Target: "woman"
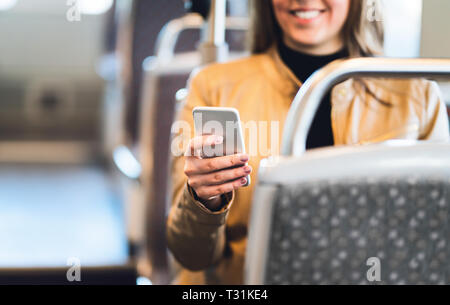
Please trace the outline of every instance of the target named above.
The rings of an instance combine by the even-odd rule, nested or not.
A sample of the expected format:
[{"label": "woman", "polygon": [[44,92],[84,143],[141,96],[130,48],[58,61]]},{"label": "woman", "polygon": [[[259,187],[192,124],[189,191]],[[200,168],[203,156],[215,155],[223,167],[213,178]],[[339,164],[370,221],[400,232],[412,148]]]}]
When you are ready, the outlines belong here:
[{"label": "woman", "polygon": [[[252,5],[252,56],[230,63],[209,65],[193,76],[190,82],[190,92],[179,118],[192,124],[192,109],[196,106],[217,106],[234,107],[239,110],[242,122],[279,122],[278,135],[280,139],[283,125],[292,100],[301,85],[311,73],[332,61],[339,58],[376,55],[381,52],[383,34],[380,22],[371,22],[367,17],[366,2],[362,0],[255,0]],[[222,138],[213,136],[193,137],[192,133],[183,135],[190,138],[186,156],[176,157],[173,162],[173,204],[168,221],[167,234],[169,247],[176,259],[183,266],[176,282],[192,284],[242,284],[244,257],[247,240],[247,228],[253,188],[257,179],[256,170],[261,159],[265,156],[261,153],[250,157],[245,154],[203,159],[194,156],[191,152],[221,142]],[[334,88],[322,102],[308,136],[307,148],[326,146],[374,142],[394,138],[425,139],[441,141],[449,141],[448,119],[436,84],[422,79],[408,80],[350,79]],[[252,186],[245,188],[246,176],[251,173]],[[259,139],[268,143],[274,138],[268,136]],[[248,134],[245,141],[248,148]],[[231,169],[231,165],[240,166]]]}]

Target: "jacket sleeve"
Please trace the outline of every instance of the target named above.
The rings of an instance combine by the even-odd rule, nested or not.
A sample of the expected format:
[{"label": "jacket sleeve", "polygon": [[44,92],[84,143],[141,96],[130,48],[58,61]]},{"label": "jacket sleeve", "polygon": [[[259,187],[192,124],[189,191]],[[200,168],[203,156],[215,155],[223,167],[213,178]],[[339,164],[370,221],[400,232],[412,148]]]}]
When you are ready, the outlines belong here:
[{"label": "jacket sleeve", "polygon": [[214,212],[208,209],[201,203],[194,199],[192,191],[187,184],[187,178],[184,173],[184,158],[183,154],[190,138],[194,137],[194,130],[192,114],[193,108],[197,106],[210,106],[214,105],[208,95],[207,80],[202,71],[192,76],[189,82],[189,93],[175,123],[172,127],[172,133],[174,137],[172,141],[171,183],[172,189],[172,204],[167,223],[167,238],[168,246],[174,256],[181,265],[190,270],[202,270],[216,263],[223,255],[226,241],[225,230],[225,225],[229,209],[233,199],[234,193],[222,195],[223,207],[220,211]]},{"label": "jacket sleeve", "polygon": [[449,123],[448,116],[445,103],[444,102],[439,88],[436,82],[430,80],[427,87],[424,107],[423,126],[421,139],[427,140],[448,142],[450,140],[449,127]]}]

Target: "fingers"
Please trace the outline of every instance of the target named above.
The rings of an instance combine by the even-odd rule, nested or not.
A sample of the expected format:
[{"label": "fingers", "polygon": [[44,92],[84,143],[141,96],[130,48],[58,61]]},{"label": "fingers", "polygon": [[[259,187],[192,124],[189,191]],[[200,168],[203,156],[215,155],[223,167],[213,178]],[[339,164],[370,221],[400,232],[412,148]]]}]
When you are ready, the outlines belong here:
[{"label": "fingers", "polygon": [[250,166],[246,165],[247,166],[241,166],[237,168],[228,169],[215,172],[209,174],[201,175],[195,175],[188,178],[188,183],[191,187],[196,188],[206,185],[209,186],[215,185],[219,185],[247,176],[251,173],[252,169]]},{"label": "fingers", "polygon": [[203,136],[198,136],[191,139],[189,143],[188,147],[186,151],[185,156],[193,156],[200,157],[202,154],[202,152],[205,148],[214,146],[215,145],[222,144],[223,142],[223,138],[222,136],[210,135],[201,135]]},{"label": "fingers", "polygon": [[209,186],[207,185],[199,187],[195,189],[197,195],[201,198],[208,199],[212,197],[218,196],[222,194],[228,193],[243,186],[247,183],[247,178],[243,177],[236,180],[219,185]]},{"label": "fingers", "polygon": [[248,154],[238,154],[223,156],[214,153],[210,156],[217,156],[210,158],[201,158],[202,155],[209,150],[222,149],[223,140],[223,136],[207,135],[192,138],[185,154],[185,166],[184,171],[188,179],[188,183],[194,190],[199,198],[206,200],[213,198],[232,191],[247,184],[247,180],[246,176],[250,174],[252,170],[250,166],[246,165],[249,159]]},{"label": "fingers", "polygon": [[236,167],[244,165],[249,159],[248,154],[234,154],[236,155],[231,155],[206,159],[193,158],[186,161],[184,170],[187,177],[191,176],[210,173],[224,169],[232,167]]}]

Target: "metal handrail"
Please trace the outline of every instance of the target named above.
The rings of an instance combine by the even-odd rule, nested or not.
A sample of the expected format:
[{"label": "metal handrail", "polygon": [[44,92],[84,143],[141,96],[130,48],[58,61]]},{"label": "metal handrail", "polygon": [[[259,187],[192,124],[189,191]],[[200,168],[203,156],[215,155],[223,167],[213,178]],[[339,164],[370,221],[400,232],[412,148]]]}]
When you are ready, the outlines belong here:
[{"label": "metal handrail", "polygon": [[383,58],[354,58],[356,59],[339,60],[332,62],[314,73],[301,87],[293,101],[292,105],[288,113],[283,134],[281,150],[282,155],[287,156],[293,155],[298,156],[305,152],[307,135],[311,126],[314,116],[321,102],[325,95],[332,87],[340,82],[352,77],[435,77],[450,76],[450,59],[405,59]]},{"label": "metal handrail", "polygon": [[[200,29],[204,27],[205,23],[204,19],[197,13],[191,13],[179,18],[175,19],[167,23],[159,33],[156,44],[155,52],[158,63],[164,64],[169,62],[174,58],[175,47],[181,32],[185,30]],[[227,17],[225,20],[225,28],[229,30],[240,30],[244,31],[248,29],[248,19],[243,17]]]}]

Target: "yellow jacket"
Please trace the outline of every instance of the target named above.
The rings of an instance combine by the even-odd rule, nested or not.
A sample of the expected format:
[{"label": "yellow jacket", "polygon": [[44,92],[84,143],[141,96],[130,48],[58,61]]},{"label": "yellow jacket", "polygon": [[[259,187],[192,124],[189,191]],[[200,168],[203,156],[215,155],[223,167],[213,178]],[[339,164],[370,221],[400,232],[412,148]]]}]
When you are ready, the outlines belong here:
[{"label": "yellow jacket", "polygon": [[[218,212],[212,212],[194,199],[186,183],[187,179],[183,172],[184,156],[174,157],[172,164],[172,205],[167,224],[167,235],[169,248],[176,259],[182,266],[175,283],[190,284],[239,284],[243,282],[243,271],[245,250],[247,242],[248,224],[253,189],[257,181],[257,171],[260,160],[268,156],[263,153],[250,157],[249,163],[253,169],[251,176],[252,185],[233,192],[228,205]],[[335,145],[376,142],[394,138],[423,139],[442,141],[449,141],[449,126],[445,106],[440,97],[436,83],[422,79],[402,80],[363,79],[359,80],[350,79],[338,85],[332,90],[331,97],[332,108],[331,117]],[[191,134],[183,130],[185,139],[193,137],[193,128],[192,109],[197,106],[235,107],[239,110],[242,123],[250,122],[271,121],[279,122],[279,139],[281,139],[283,125],[291,103],[301,84],[281,60],[275,48],[271,48],[268,52],[232,62],[207,66],[191,77],[188,96],[177,119],[187,121],[191,128]],[[258,130],[260,142],[266,142],[266,147],[271,147],[270,133]],[[387,107],[373,97],[390,103],[393,107]],[[247,148],[249,135],[244,131]]]}]

